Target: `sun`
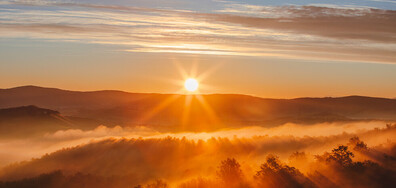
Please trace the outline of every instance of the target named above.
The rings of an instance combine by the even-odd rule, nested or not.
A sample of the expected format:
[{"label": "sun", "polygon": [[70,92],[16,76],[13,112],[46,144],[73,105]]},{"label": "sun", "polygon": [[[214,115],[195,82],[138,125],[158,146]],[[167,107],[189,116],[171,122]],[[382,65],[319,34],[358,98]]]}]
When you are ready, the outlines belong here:
[{"label": "sun", "polygon": [[199,85],[198,81],[197,80],[193,78],[190,78],[186,80],[184,84],[186,90],[192,92],[196,91],[198,89]]}]

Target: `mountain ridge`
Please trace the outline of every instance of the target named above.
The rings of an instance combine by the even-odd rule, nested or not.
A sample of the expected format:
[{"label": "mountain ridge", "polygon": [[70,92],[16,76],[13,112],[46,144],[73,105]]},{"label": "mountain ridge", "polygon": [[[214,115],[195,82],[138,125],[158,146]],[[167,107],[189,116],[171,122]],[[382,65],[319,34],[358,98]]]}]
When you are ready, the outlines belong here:
[{"label": "mountain ridge", "polygon": [[310,124],[328,122],[382,120],[391,121],[396,120],[396,100],[385,98],[357,96],[314,98],[277,99],[263,98],[248,95],[230,94],[216,94],[194,95],[142,93],[132,93],[110,90],[82,92],[32,86],[24,86],[20,87],[0,90],[0,108],[7,108],[19,106],[33,105],[58,111],[67,116],[91,119],[109,126],[150,126],[160,130],[169,131],[208,131],[226,128],[250,126],[275,126],[287,123]]},{"label": "mountain ridge", "polygon": [[[87,91],[71,90],[63,89],[52,87],[45,87],[33,85],[25,85],[23,86],[19,86],[8,88],[0,88],[0,92],[3,91],[8,91],[25,89],[46,90],[51,90],[63,92],[85,93],[112,93],[133,94],[138,94],[136,95],[143,94],[165,95],[177,95],[186,96],[191,95],[189,94],[164,93],[146,92],[148,93],[140,92],[131,92],[119,90],[95,90]],[[379,99],[383,99],[396,100],[396,98],[378,97],[359,95],[349,95],[333,97],[306,97],[284,98],[274,98],[262,97],[253,95],[245,94],[223,93],[213,93],[209,94],[199,94],[202,95],[206,96],[215,95],[240,96],[244,96],[262,99],[284,100],[308,99],[329,99],[350,98],[364,98]]]}]

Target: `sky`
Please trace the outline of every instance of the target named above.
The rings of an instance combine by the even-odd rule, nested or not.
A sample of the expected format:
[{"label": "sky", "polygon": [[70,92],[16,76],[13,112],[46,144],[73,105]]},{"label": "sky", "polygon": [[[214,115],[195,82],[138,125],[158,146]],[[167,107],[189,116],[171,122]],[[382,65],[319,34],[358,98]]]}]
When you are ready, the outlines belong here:
[{"label": "sky", "polygon": [[131,92],[158,93],[183,93],[182,82],[188,77],[195,77],[200,79],[200,93],[229,93],[244,94],[272,98],[318,97],[357,95],[396,98],[396,0],[364,0],[342,1],[304,0],[300,1],[284,0],[247,0],[243,1],[207,0],[73,0],[1,0],[0,5],[0,88],[8,88],[26,85],[33,85],[83,91],[102,90],[121,90]]}]

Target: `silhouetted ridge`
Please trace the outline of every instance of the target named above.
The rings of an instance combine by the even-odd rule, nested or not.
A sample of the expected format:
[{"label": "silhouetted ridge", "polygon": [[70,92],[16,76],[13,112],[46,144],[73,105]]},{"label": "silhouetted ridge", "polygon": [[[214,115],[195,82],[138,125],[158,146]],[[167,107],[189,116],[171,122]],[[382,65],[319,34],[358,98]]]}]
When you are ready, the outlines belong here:
[{"label": "silhouetted ridge", "polygon": [[[123,126],[147,126],[166,131],[209,131],[232,127],[257,126],[275,126],[288,123],[310,124],[328,122],[380,120],[392,121],[396,119],[396,100],[392,99],[358,96],[314,98],[276,99],[261,98],[246,95],[230,94],[219,94],[201,95],[207,105],[204,107],[199,99],[192,97],[187,121],[183,121],[183,112],[186,112],[187,95],[166,94],[130,93],[110,90],[85,92],[64,90],[31,86],[24,86],[15,88],[0,90],[0,108],[6,108],[19,106],[32,105],[59,111],[65,116],[79,117],[94,120],[110,126],[118,125]],[[212,117],[207,114],[212,112]]]},{"label": "silhouetted ridge", "polygon": [[60,114],[58,111],[47,109],[40,108],[33,105],[28,105],[30,106],[25,106],[12,108],[0,109],[0,118],[4,117],[8,117],[8,118],[12,117],[29,116],[43,117],[48,116],[59,116]]},{"label": "silhouetted ridge", "polygon": [[32,105],[27,106],[16,107],[10,108],[0,109],[0,139],[5,138],[21,137],[30,136],[38,136],[47,133],[55,132],[60,130],[64,130],[68,129],[75,128],[86,130],[87,129],[92,129],[100,124],[86,119],[75,117],[66,117],[62,116],[60,112],[54,110],[42,108]]}]

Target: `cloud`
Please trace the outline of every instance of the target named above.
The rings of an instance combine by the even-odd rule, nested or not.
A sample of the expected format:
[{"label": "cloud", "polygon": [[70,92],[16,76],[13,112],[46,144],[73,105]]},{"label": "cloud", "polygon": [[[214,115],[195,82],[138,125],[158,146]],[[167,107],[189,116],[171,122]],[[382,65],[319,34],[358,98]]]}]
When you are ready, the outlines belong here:
[{"label": "cloud", "polygon": [[396,1],[392,0],[372,0],[370,1],[378,2],[391,3],[396,3]]},{"label": "cloud", "polygon": [[243,4],[227,4],[224,8],[211,13],[206,13],[181,10],[88,4],[71,3],[48,1],[9,1],[13,6],[2,5],[0,16],[0,37],[24,37],[117,45],[129,52],[182,53],[263,57],[267,56],[298,59],[309,59],[370,62],[381,63],[395,63],[396,57],[392,54],[396,53],[396,27],[394,23],[396,16],[396,11],[365,8],[349,8],[305,6],[258,6]]}]

